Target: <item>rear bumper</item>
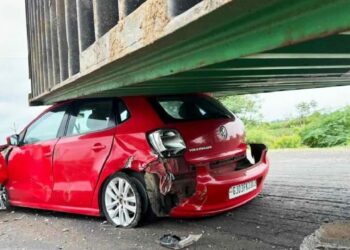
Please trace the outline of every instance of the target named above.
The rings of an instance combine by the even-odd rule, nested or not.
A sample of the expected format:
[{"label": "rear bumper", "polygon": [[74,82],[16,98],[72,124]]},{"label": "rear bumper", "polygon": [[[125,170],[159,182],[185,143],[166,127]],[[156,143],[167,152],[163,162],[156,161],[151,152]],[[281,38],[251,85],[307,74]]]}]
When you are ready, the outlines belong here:
[{"label": "rear bumper", "polygon": [[[267,174],[269,169],[269,163],[267,157],[267,150],[265,146],[260,144],[252,145],[252,153],[257,163],[243,170],[229,172],[222,175],[212,175],[208,165],[197,166],[196,191],[193,196],[184,200],[170,211],[170,215],[173,217],[200,217],[213,215],[227,211],[244,204],[256,197],[261,191]],[[229,191],[230,187],[245,183],[253,180],[257,180],[257,188],[250,192],[241,196],[229,200]]]}]

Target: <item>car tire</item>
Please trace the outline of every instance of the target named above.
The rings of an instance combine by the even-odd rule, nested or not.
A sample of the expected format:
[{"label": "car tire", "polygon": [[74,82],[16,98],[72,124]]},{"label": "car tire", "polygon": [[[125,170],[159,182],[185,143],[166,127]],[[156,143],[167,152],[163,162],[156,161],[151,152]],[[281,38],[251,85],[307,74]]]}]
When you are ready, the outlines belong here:
[{"label": "car tire", "polygon": [[8,210],[10,206],[9,202],[9,198],[8,193],[5,187],[1,185],[0,186],[0,211]]},{"label": "car tire", "polygon": [[146,188],[146,184],[145,184],[144,180],[141,179],[137,177],[131,177],[134,181],[138,189],[142,202],[142,213],[141,224],[143,225],[155,222],[159,220],[159,217],[153,212],[149,199]]},{"label": "car tire", "polygon": [[101,199],[103,213],[104,215],[110,223],[117,227],[126,228],[132,228],[136,227],[139,223],[141,218],[142,212],[142,201],[137,187],[132,178],[124,173],[116,173],[109,178],[105,183],[102,190]]},{"label": "car tire", "polygon": [[[145,185],[143,183],[138,177],[133,177],[135,176],[130,175],[130,179],[132,180],[136,187],[139,193],[141,199],[142,217],[146,212],[150,204],[149,205],[149,201]],[[142,218],[141,219],[142,221]]]}]

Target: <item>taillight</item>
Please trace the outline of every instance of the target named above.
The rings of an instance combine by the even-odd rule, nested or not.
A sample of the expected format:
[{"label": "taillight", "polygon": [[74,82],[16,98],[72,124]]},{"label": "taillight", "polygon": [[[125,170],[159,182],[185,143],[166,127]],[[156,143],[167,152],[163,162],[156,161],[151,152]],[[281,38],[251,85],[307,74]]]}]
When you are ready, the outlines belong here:
[{"label": "taillight", "polygon": [[165,157],[174,157],[182,155],[186,147],[185,143],[178,131],[174,130],[166,129],[158,130],[151,133],[148,136],[149,141],[153,148],[160,156]]}]

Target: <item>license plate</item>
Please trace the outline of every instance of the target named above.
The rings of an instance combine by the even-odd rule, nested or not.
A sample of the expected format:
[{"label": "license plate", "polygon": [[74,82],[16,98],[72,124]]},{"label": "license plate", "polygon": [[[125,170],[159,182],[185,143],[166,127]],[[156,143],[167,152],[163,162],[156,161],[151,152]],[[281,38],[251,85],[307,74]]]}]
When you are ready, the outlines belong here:
[{"label": "license plate", "polygon": [[256,189],[257,187],[256,180],[252,181],[240,184],[241,185],[232,186],[229,190],[229,199],[232,199],[248,193]]}]

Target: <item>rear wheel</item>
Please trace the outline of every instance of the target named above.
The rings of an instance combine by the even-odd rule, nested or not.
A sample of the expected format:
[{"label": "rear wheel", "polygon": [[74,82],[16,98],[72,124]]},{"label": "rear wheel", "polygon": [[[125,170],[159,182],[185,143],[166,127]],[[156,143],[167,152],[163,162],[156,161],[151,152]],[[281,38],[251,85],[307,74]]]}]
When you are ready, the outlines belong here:
[{"label": "rear wheel", "polygon": [[142,216],[141,221],[142,225],[144,224],[153,223],[153,222],[158,220],[158,218],[154,212],[153,211],[148,197],[145,181],[140,178],[139,178],[132,176],[131,178],[134,182],[135,183],[140,195],[142,203]]},{"label": "rear wheel", "polygon": [[123,173],[116,173],[108,179],[103,188],[102,197],[102,204],[103,212],[109,222],[118,227],[129,228],[136,227],[140,221],[142,210],[140,195],[135,184],[130,177]]},{"label": "rear wheel", "polygon": [[5,210],[7,210],[8,209],[10,205],[9,204],[9,200],[7,191],[5,187],[1,185],[0,186],[0,211]]}]

